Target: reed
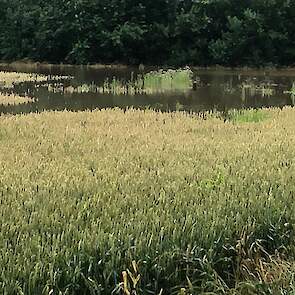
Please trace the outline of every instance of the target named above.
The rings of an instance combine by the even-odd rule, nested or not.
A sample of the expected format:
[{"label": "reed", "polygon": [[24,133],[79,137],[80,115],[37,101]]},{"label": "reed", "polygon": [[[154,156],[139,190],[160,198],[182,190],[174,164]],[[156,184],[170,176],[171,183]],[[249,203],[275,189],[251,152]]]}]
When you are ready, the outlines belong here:
[{"label": "reed", "polygon": [[87,112],[46,112],[39,114],[0,116],[0,264],[0,294],[140,294],[292,294],[294,290],[294,221],[295,204],[294,200],[295,110],[291,108],[260,111],[270,118],[256,123],[223,121],[210,112],[200,116],[178,112],[172,113],[116,109]]}]

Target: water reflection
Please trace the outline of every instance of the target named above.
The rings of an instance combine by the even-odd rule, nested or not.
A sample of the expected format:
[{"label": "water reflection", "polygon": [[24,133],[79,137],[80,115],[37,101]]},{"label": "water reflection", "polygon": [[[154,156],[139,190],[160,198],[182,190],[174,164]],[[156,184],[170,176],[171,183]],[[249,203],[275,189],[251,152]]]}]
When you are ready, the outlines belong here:
[{"label": "water reflection", "polygon": [[[164,111],[180,110],[198,112],[212,110],[224,111],[230,109],[256,108],[277,106],[294,105],[294,93],[290,91],[295,79],[295,71],[254,71],[203,69],[194,71],[192,87],[186,91],[167,91],[159,93],[122,93],[118,95],[98,91],[105,81],[114,77],[119,81],[126,83],[133,77],[138,75],[139,71],[135,68],[107,68],[80,66],[69,66],[21,65],[15,66],[1,65],[0,70],[43,74],[46,75],[73,76],[73,79],[66,79],[59,81],[27,82],[16,85],[10,90],[17,94],[35,97],[37,102],[14,106],[0,106],[0,113],[17,113],[40,112],[46,110],[70,110],[74,111],[99,109],[116,107],[125,108],[132,107],[142,109],[149,108]],[[145,68],[145,72],[149,72],[155,68]]]}]

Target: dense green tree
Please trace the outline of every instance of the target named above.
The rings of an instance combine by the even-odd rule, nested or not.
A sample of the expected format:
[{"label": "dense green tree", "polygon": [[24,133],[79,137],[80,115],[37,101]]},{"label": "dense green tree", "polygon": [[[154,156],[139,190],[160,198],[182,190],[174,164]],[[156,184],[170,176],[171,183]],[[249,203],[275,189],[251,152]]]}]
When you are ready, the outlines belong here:
[{"label": "dense green tree", "polygon": [[217,64],[228,65],[293,65],[295,60],[295,27],[293,21],[295,17],[295,1],[291,0],[149,0],[50,0],[0,0],[0,59],[11,60],[26,58],[41,61],[74,63],[111,62],[162,64],[182,65],[186,64],[203,65]]}]

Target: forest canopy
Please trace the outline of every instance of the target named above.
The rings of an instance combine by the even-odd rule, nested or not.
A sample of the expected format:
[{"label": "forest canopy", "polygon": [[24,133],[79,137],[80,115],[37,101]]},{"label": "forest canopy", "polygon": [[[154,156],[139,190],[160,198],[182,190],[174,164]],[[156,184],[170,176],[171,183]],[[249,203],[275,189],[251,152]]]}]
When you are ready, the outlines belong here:
[{"label": "forest canopy", "polygon": [[260,65],[295,65],[295,1],[289,0],[100,0],[0,0],[0,60],[18,60],[26,58],[38,61],[74,63],[78,64],[93,63],[159,64],[179,65],[209,65],[218,64],[227,66]]}]

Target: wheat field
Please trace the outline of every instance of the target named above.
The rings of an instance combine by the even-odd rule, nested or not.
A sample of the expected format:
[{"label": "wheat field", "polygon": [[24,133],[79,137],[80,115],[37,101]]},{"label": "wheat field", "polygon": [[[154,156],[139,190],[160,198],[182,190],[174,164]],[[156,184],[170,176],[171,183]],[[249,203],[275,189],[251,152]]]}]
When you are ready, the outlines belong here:
[{"label": "wheat field", "polygon": [[288,294],[293,294],[294,218],[294,202],[295,110],[290,108],[261,111],[268,114],[262,122],[225,122],[212,114],[200,116],[178,112],[172,113],[132,110],[123,111],[118,109],[87,112],[46,112],[39,114],[0,116],[0,214],[1,218],[0,243],[0,294]]}]

